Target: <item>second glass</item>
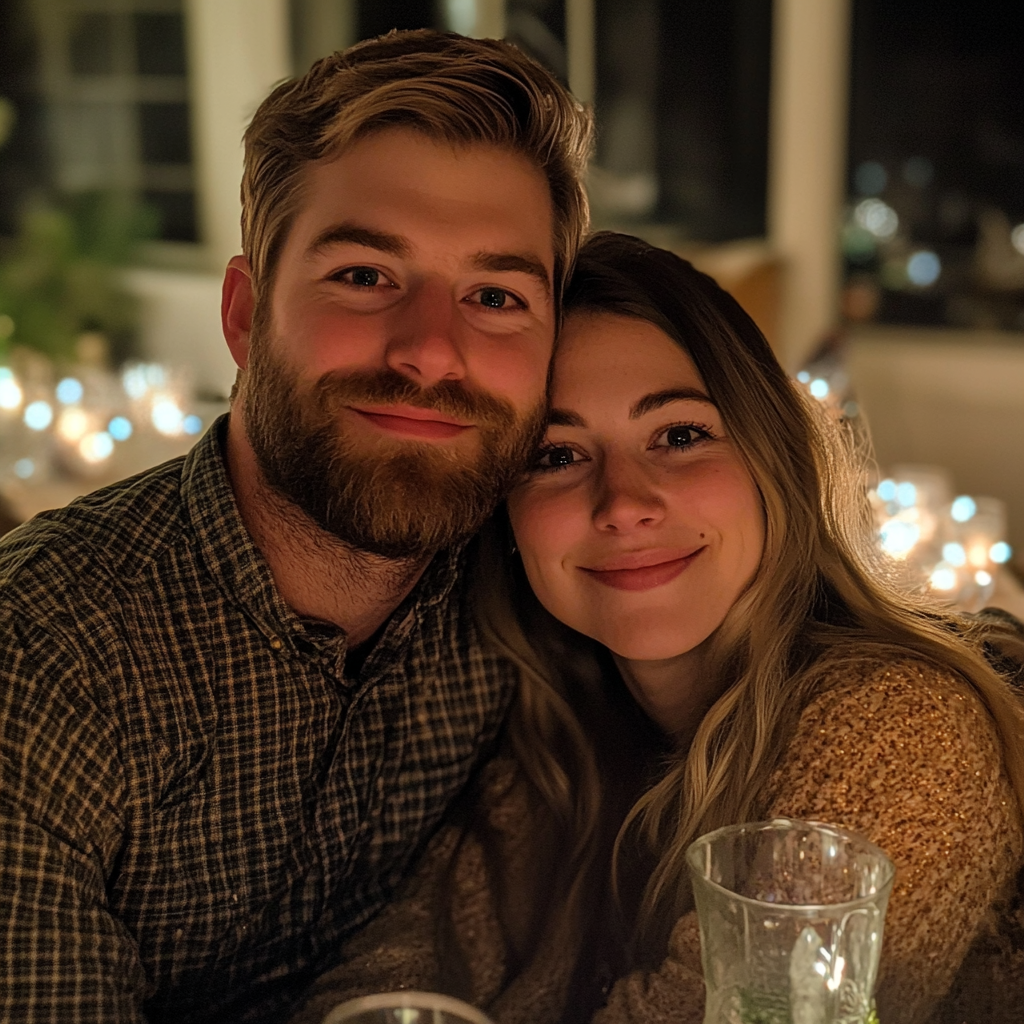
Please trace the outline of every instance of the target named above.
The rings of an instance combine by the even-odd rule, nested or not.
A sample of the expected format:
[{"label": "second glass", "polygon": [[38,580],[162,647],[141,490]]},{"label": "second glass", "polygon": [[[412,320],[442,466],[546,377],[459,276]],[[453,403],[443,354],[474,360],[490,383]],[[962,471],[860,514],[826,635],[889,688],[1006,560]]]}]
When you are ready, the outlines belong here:
[{"label": "second glass", "polygon": [[883,851],[861,837],[821,823],[779,819],[773,821],[730,826],[701,837],[686,851],[699,920],[706,991],[705,1024],[865,1024],[873,1018],[873,994],[882,943],[884,916],[896,869]]}]

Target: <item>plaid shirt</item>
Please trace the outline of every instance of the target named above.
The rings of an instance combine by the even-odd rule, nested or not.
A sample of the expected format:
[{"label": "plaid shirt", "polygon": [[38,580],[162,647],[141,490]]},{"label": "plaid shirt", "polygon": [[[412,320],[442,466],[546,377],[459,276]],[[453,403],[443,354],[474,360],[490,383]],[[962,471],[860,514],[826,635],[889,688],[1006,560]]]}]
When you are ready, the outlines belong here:
[{"label": "plaid shirt", "polygon": [[285,1014],[297,989],[326,964],[340,943],[380,909],[493,739],[512,695],[512,669],[481,649],[460,580],[461,556],[439,554],[356,673],[346,670],[345,634],[313,628],[285,605],[239,517],[220,451],[221,422],[188,455],[36,518],[0,543],[0,1019],[22,1022],[273,1021]]}]

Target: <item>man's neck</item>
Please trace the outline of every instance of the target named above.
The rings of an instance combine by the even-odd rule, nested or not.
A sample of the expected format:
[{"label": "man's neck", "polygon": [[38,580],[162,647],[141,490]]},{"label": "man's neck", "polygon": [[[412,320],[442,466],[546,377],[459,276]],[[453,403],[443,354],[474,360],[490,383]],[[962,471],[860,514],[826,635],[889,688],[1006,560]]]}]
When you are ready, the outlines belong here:
[{"label": "man's neck", "polygon": [[242,521],[269,565],[278,590],[285,602],[301,617],[332,623],[346,631],[350,649],[370,639],[411,591],[429,563],[429,559],[394,560],[355,549],[319,528],[299,509],[267,485],[245,433],[242,418],[234,411],[229,419],[226,449],[228,474]]}]

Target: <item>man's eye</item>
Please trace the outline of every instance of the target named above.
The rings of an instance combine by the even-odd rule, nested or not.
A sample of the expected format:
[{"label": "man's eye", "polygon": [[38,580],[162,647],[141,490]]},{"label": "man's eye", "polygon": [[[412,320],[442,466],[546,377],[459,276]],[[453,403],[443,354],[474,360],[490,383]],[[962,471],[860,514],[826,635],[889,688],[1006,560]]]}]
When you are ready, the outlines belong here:
[{"label": "man's eye", "polygon": [[661,433],[656,441],[656,446],[662,446],[680,448],[687,448],[701,441],[709,439],[711,435],[707,430],[693,425],[677,425],[669,428]]},{"label": "man's eye", "polygon": [[382,284],[391,284],[380,271],[370,267],[353,267],[337,273],[336,278],[360,288],[374,288]]},{"label": "man's eye", "polygon": [[577,454],[573,449],[566,446],[557,446],[546,448],[541,450],[534,464],[534,468],[541,470],[547,470],[564,468],[583,460],[577,458]]},{"label": "man's eye", "polygon": [[523,302],[506,290],[496,287],[486,287],[474,292],[479,304],[487,308],[494,309],[525,308]]}]

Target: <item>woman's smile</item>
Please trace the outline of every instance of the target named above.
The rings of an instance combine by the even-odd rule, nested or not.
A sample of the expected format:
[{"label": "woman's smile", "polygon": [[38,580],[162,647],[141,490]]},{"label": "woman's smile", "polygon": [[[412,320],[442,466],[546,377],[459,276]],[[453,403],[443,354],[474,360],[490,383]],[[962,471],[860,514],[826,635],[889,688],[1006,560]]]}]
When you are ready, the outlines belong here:
[{"label": "woman's smile", "polygon": [[630,591],[644,591],[669,583],[685,571],[706,548],[705,544],[697,548],[681,554],[657,549],[626,554],[595,567],[579,566],[580,570],[596,582],[616,589]]}]

